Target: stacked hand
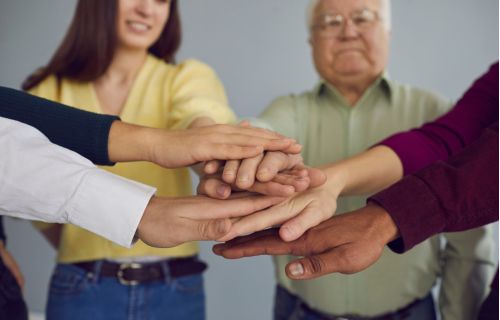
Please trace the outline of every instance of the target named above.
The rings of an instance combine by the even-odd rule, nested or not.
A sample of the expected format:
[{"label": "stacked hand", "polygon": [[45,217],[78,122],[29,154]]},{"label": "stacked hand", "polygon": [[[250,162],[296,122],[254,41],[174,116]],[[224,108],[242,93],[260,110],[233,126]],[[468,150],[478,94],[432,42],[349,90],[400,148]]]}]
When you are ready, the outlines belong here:
[{"label": "stacked hand", "polygon": [[222,169],[220,162],[209,162],[205,167],[205,172],[209,173],[202,178],[197,192],[214,198],[225,199],[232,193],[244,190],[264,194],[290,198],[272,207],[242,218],[235,222],[230,230],[220,241],[226,241],[238,236],[262,230],[282,223],[281,232],[284,239],[291,240],[295,239],[308,229],[331,217],[336,209],[336,195],[333,189],[320,186],[325,183],[326,177],[320,169],[306,168],[303,164],[302,158],[297,154],[290,154],[283,151],[271,151],[261,155],[240,161],[227,161]]},{"label": "stacked hand", "polygon": [[226,258],[232,259],[260,255],[283,255],[288,254],[305,257],[289,263],[286,267],[286,274],[293,279],[312,279],[330,273],[337,272],[349,274],[364,270],[378,260],[385,245],[397,237],[398,231],[392,219],[384,209],[375,205],[370,205],[354,212],[336,216],[310,229],[295,241],[287,242],[282,240],[275,229],[264,231],[247,236],[235,239],[227,243],[214,246],[214,252]]},{"label": "stacked hand", "polygon": [[[212,197],[202,195],[186,198],[167,198],[153,197],[148,206],[139,225],[137,235],[147,244],[158,247],[172,247],[187,241],[202,240],[213,240],[224,238],[237,223],[238,219],[266,209],[284,200],[281,196],[289,196],[295,192],[307,189],[311,183],[310,170],[304,168],[299,154],[301,147],[292,140],[270,131],[243,126],[209,125],[186,130],[168,131],[148,128],[139,135],[143,139],[142,143],[134,144],[143,148],[142,152],[147,160],[168,168],[182,167],[204,162],[208,173],[202,180],[199,190],[199,194],[205,194]],[[248,174],[252,183],[239,183],[223,178],[225,168],[227,173],[236,163],[238,174]],[[123,149],[116,149],[114,161],[128,159],[130,155],[119,153]],[[313,183],[318,184],[317,172],[313,171]],[[260,181],[255,181],[257,167]],[[225,189],[218,194],[221,187]],[[238,191],[233,193],[231,187]],[[271,174],[264,174],[266,170]],[[226,166],[222,169],[225,160]]]}]

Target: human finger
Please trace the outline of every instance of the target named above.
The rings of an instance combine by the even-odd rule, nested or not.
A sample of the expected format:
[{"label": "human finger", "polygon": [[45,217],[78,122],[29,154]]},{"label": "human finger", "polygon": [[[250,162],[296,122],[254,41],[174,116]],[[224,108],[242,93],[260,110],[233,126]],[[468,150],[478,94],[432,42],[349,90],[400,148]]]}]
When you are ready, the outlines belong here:
[{"label": "human finger", "polygon": [[253,185],[255,181],[255,177],[258,167],[264,156],[264,154],[262,153],[258,155],[247,159],[242,160],[237,172],[237,175],[235,183],[238,188],[243,189],[248,189]]},{"label": "human finger", "polygon": [[223,169],[222,177],[223,181],[227,183],[232,184],[235,182],[237,175],[238,170],[241,162],[240,160],[227,160]]},{"label": "human finger", "polygon": [[231,230],[220,241],[227,241],[238,236],[250,234],[254,232],[263,230],[281,223],[288,220],[295,215],[301,212],[302,208],[299,204],[295,205],[290,205],[290,200],[286,200],[285,202],[269,208],[265,210],[259,211],[245,217],[233,224]]},{"label": "human finger", "polygon": [[212,198],[219,199],[227,199],[231,194],[231,186],[226,183],[222,181],[220,177],[215,175],[208,175],[210,176],[205,176],[201,178],[199,183],[197,187],[197,195],[205,195]]},{"label": "human finger", "polygon": [[207,161],[204,166],[204,173],[209,174],[213,174],[217,173],[219,169],[223,166],[224,162],[225,161],[217,160],[210,160],[212,161]]},{"label": "human finger", "polygon": [[336,209],[336,202],[333,200],[328,203],[313,200],[308,203],[304,209],[297,215],[283,223],[280,229],[280,236],[285,241],[291,241],[295,240],[304,234],[308,230],[318,225],[322,222],[332,217]]},{"label": "human finger", "polygon": [[379,259],[382,253],[383,247],[379,247],[371,243],[361,241],[359,242],[353,242],[347,243],[331,248],[323,253],[310,255],[300,259],[290,262],[285,268],[287,276],[292,279],[301,280],[313,279],[327,274],[336,273],[351,274],[359,272],[369,267]]},{"label": "human finger", "polygon": [[299,155],[289,155],[282,152],[267,152],[264,157],[259,166],[256,176],[258,180],[262,182],[266,182],[272,180],[276,175],[279,172],[286,169],[290,169],[297,165],[302,164],[302,157]]},{"label": "human finger", "polygon": [[233,259],[268,254],[287,254],[291,253],[293,244],[289,243],[286,243],[279,238],[277,229],[268,229],[247,236],[236,238],[228,242],[214,245],[212,250],[215,254],[225,257],[223,258]]},{"label": "human finger", "polygon": [[240,198],[236,198],[224,200],[220,200],[207,198],[200,198],[198,201],[197,206],[202,205],[203,209],[201,212],[192,213],[190,214],[195,215],[199,219],[208,219],[229,218],[245,216],[267,208],[283,201],[283,198],[258,195],[252,195],[248,196],[244,196]]}]

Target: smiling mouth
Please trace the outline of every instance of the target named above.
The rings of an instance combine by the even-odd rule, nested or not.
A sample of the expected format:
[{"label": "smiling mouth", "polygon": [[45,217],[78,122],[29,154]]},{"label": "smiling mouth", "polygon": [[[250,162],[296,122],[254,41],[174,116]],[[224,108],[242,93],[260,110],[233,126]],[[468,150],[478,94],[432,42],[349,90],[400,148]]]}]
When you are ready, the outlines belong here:
[{"label": "smiling mouth", "polygon": [[142,32],[147,31],[151,29],[151,26],[148,25],[140,22],[134,21],[127,21],[126,24],[134,30]]}]

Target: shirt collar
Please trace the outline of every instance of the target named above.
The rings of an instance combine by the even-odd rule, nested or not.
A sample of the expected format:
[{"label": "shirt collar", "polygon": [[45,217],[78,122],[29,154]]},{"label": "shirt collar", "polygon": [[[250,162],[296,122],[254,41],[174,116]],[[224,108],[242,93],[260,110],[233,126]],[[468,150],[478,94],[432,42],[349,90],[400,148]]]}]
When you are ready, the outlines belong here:
[{"label": "shirt collar", "polygon": [[[387,98],[392,106],[392,98],[394,90],[394,83],[390,80],[388,72],[384,71],[365,92],[363,96],[367,94],[368,92],[376,90],[381,90]],[[345,100],[338,90],[323,79],[320,79],[317,85],[313,88],[313,92],[315,96],[320,97],[320,96],[329,95],[333,98],[338,100],[345,104]]]}]

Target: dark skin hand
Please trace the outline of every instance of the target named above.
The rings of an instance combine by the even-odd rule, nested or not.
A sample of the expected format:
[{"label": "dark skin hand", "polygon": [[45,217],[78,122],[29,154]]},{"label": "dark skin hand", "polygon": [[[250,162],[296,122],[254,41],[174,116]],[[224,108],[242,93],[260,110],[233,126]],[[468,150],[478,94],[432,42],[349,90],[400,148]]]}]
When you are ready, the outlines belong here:
[{"label": "dark skin hand", "polygon": [[224,244],[215,245],[213,249],[215,254],[231,259],[261,255],[286,255],[305,256],[286,265],[286,273],[289,278],[297,280],[313,279],[323,275],[336,272],[350,274],[364,270],[377,261],[380,257],[385,245],[398,237],[398,230],[391,217],[383,208],[374,204],[370,204],[365,207],[350,213],[335,216],[310,229],[299,238],[290,242],[286,242],[281,239],[277,229],[271,229],[235,239]]}]

